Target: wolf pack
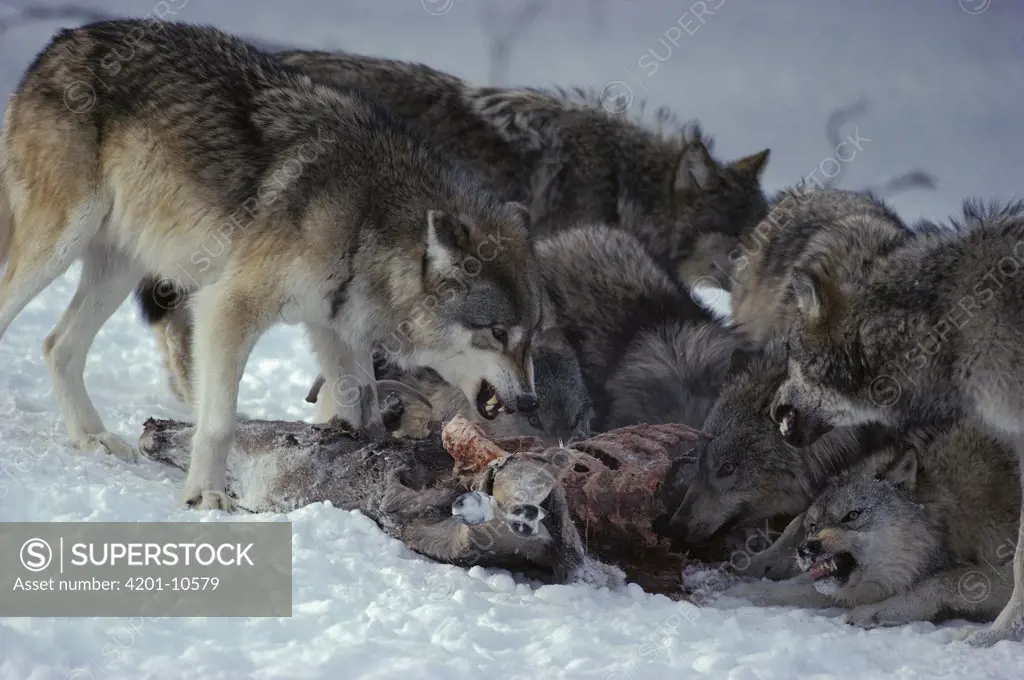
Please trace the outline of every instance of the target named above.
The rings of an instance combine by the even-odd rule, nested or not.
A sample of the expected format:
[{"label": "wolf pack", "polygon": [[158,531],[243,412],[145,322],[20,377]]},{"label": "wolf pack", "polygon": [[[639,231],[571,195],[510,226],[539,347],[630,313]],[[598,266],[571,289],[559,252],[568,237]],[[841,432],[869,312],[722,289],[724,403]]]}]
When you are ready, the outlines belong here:
[{"label": "wolf pack", "polygon": [[[182,501],[197,509],[233,510],[224,472],[238,426],[238,387],[250,352],[264,332],[280,323],[302,326],[321,371],[309,394],[317,423],[339,419],[369,439],[422,438],[459,414],[495,437],[531,436],[558,445],[639,423],[685,423],[703,431],[692,461],[664,480],[681,499],[662,529],[682,545],[695,546],[775,521],[782,535],[748,559],[727,593],[766,605],[849,608],[848,622],[865,628],[958,618],[991,623],[956,635],[977,646],[1024,639],[1021,467],[1024,460],[1024,204],[965,201],[963,214],[942,223],[907,223],[869,191],[849,191],[802,181],[768,199],[760,185],[770,150],[723,162],[700,126],[662,115],[656,125],[605,106],[590,89],[482,87],[424,65],[352,54],[309,51],[269,53],[211,27],[120,19],[60,31],[31,63],[6,107],[0,144],[0,338],[26,304],[77,261],[82,266],[78,289],[42,348],[71,445],[135,461],[138,448],[107,430],[82,378],[89,347],[105,322],[132,293],[163,354],[172,389],[195,415]],[[717,314],[698,292],[712,283],[729,296],[729,314]]]}]

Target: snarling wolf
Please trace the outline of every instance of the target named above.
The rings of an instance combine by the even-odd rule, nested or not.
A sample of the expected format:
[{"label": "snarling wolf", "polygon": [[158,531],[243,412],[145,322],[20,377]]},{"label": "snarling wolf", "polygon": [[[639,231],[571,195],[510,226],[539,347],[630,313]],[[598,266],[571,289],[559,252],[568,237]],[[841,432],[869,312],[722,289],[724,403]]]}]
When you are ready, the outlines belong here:
[{"label": "snarling wolf", "polygon": [[[341,53],[294,51],[276,54],[279,61],[330,87],[359,88],[416,128],[435,149],[463,165],[506,200],[515,200],[529,207],[534,235],[549,234],[577,224],[599,222],[626,230],[638,237],[659,264],[688,284],[696,282],[727,286],[728,255],[737,245],[739,236],[766,215],[766,201],[759,183],[770,155],[767,149],[725,165],[712,157],[713,142],[696,125],[671,123],[662,110],[660,130],[624,114],[592,94],[578,89],[562,90],[480,88],[451,75],[420,64]],[[160,326],[170,309],[187,303],[187,295],[157,277],[147,277],[135,293],[145,319],[158,330],[163,350],[187,347],[185,340],[167,333],[181,327],[178,322]],[[333,414],[320,412],[316,418],[322,422]]]},{"label": "snarling wolf", "polygon": [[767,216],[755,227],[743,235],[740,245],[732,256],[731,281],[732,321],[750,347],[763,347],[773,336],[786,330],[796,313],[795,303],[789,283],[792,269],[813,266],[827,267],[837,286],[851,291],[864,279],[877,259],[892,251],[909,237],[910,230],[885,204],[865,193],[802,186],[782,192],[772,203]]},{"label": "snarling wolf", "polygon": [[734,333],[694,300],[682,286],[658,267],[635,236],[603,225],[580,226],[537,241],[535,249],[544,288],[559,328],[575,349],[594,411],[593,429],[598,432],[640,423],[684,423],[696,428],[703,421],[715,400],[739,346]]},{"label": "snarling wolf", "polygon": [[420,128],[434,146],[479,174],[505,198],[529,205],[537,234],[546,234],[579,224],[600,222],[628,230],[687,284],[705,276],[723,279],[729,253],[740,234],[766,214],[766,201],[759,183],[770,153],[767,149],[725,165],[711,157],[713,143],[695,124],[676,125],[667,109],[659,109],[657,127],[633,116],[626,108],[581,88],[556,89],[479,87],[422,64],[343,53],[292,51],[277,54],[280,60],[322,82],[361,88]]},{"label": "snarling wolf", "polygon": [[375,390],[371,352],[381,347],[401,366],[430,366],[490,416],[496,407],[528,412],[536,408],[530,347],[541,320],[539,284],[529,239],[530,219],[524,206],[500,200],[452,162],[436,154],[413,129],[359,91],[323,86],[241,41],[210,28],[158,21],[112,21],[59,32],[29,67],[6,110],[4,133],[5,191],[13,213],[5,273],[0,292],[0,336],[27,303],[78,259],[84,264],[77,294],[43,347],[72,444],[133,458],[133,447],[107,431],[83,386],[85,356],[96,332],[146,274],[170,279],[188,291],[194,326],[196,430],[183,500],[201,508],[229,508],[230,500],[224,493],[224,467],[234,434],[238,383],[253,344],[273,323],[293,323],[305,326],[334,399],[334,414],[371,434],[381,430],[377,401],[364,410],[356,397],[364,387]]},{"label": "snarling wolf", "polygon": [[[686,489],[670,523],[673,534],[686,544],[702,544],[731,529],[759,527],[772,518],[792,519],[803,512],[835,475],[879,447],[887,445],[896,433],[875,425],[836,429],[806,449],[798,450],[786,443],[769,417],[768,408],[776,390],[785,377],[786,368],[784,346],[776,339],[744,365],[734,367],[701,429],[712,438],[697,445],[697,465],[690,478],[677,481]],[[745,571],[752,574],[761,564],[759,576],[777,564],[758,559],[757,564],[745,565]],[[782,557],[784,566],[791,562],[789,554]]]},{"label": "snarling wolf", "polygon": [[[984,206],[968,201],[962,218],[947,225],[919,225],[914,238],[876,263],[866,283],[852,296],[831,283],[827,272],[813,269],[793,272],[792,283],[799,314],[788,336],[789,356],[788,379],[780,386],[772,405],[772,416],[787,440],[800,447],[812,443],[831,428],[875,421],[900,426],[910,422],[946,422],[965,418],[989,434],[1010,442],[1024,466],[1024,342],[1024,273],[1024,203]],[[1018,549],[1014,561],[1014,592],[1006,607],[989,628],[971,635],[970,642],[985,645],[1004,639],[1024,639],[1024,551]]]},{"label": "snarling wolf", "polygon": [[1009,600],[1013,582],[1009,567],[1016,547],[1020,488],[1016,457],[1011,448],[963,423],[944,428],[911,428],[897,445],[884,447],[838,475],[800,518],[801,532],[792,555],[802,574],[781,583],[760,582],[741,584],[726,593],[750,598],[762,604],[828,607],[838,604],[852,608],[847,621],[865,627],[898,625],[921,620],[936,622],[953,617],[991,622]]}]

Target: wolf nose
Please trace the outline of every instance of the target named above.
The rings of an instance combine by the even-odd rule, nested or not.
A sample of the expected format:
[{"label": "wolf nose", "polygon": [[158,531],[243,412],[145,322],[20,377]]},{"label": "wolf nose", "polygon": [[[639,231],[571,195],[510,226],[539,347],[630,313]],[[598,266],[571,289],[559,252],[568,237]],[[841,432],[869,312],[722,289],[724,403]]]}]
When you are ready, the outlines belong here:
[{"label": "wolf nose", "polygon": [[798,555],[802,558],[807,559],[816,555],[821,554],[823,547],[821,541],[816,539],[809,539],[802,542],[797,549]]},{"label": "wolf nose", "polygon": [[535,412],[538,408],[539,404],[536,395],[529,393],[518,395],[516,402],[516,409],[520,412],[529,414]]}]

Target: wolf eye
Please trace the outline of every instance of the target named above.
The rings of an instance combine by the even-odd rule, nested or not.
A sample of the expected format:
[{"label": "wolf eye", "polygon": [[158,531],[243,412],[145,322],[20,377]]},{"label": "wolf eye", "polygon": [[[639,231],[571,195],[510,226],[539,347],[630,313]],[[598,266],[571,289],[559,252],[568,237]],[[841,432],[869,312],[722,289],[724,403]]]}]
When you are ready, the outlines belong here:
[{"label": "wolf eye", "polygon": [[856,520],[860,515],[860,510],[855,510],[848,512],[845,516],[842,521],[845,522],[851,522]]},{"label": "wolf eye", "polygon": [[717,472],[717,477],[727,477],[735,472],[735,464],[728,462],[720,466]]},{"label": "wolf eye", "polygon": [[507,344],[508,338],[508,334],[506,329],[500,326],[496,326],[491,328],[493,337],[500,343],[503,345]]},{"label": "wolf eye", "polygon": [[806,525],[806,529],[807,533],[811,535],[815,533],[817,528],[817,524],[815,522],[811,522]]},{"label": "wolf eye", "polygon": [[537,429],[542,429],[542,424],[540,418],[538,414],[534,413],[529,416],[528,421],[531,426]]}]

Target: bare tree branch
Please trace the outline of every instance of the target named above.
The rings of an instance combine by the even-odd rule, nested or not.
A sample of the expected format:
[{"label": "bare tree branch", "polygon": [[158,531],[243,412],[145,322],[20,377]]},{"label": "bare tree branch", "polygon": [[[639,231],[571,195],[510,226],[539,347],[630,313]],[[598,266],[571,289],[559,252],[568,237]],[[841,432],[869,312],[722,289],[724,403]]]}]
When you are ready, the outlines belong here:
[{"label": "bare tree branch", "polygon": [[500,17],[491,12],[492,5],[485,5],[485,21],[491,35],[491,42],[489,50],[488,84],[496,86],[507,84],[507,76],[511,53],[516,43],[529,26],[543,13],[547,5],[547,0],[527,0],[511,17],[505,16]]},{"label": "bare tree branch", "polygon": [[[900,174],[880,184],[870,186],[860,190],[869,192],[880,197],[890,197],[915,189],[935,189],[937,185],[935,177],[921,168]],[[870,108],[866,99],[862,98],[851,104],[833,109],[826,122],[826,135],[834,155],[843,141],[841,130],[848,123],[863,115]],[[824,184],[828,187],[835,187],[844,171],[847,164],[839,163],[839,171]]]},{"label": "bare tree branch", "polygon": [[[862,98],[849,105],[835,109],[830,113],[826,122],[826,135],[833,155],[837,153],[837,150],[843,141],[841,131],[844,126],[863,115],[868,110],[868,102]],[[836,174],[825,182],[826,187],[834,187],[838,185],[846,168],[846,163],[840,163]]]}]

